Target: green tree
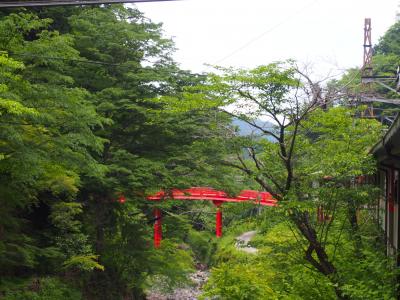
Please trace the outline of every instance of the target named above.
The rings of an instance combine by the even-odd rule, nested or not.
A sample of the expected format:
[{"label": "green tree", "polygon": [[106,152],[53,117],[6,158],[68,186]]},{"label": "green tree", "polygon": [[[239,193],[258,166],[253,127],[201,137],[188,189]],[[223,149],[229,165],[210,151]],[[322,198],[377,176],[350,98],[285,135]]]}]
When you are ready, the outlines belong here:
[{"label": "green tree", "polygon": [[[87,100],[87,94],[83,89],[72,87],[73,79],[66,74],[66,65],[51,59],[51,54],[69,57],[77,57],[77,52],[71,46],[71,38],[62,37],[56,32],[45,31],[46,26],[50,23],[50,19],[39,19],[33,13],[10,13],[2,17],[0,23],[1,37],[1,47],[4,51],[1,57],[2,112],[0,121],[1,131],[1,148],[2,158],[0,162],[1,176],[0,184],[1,212],[2,274],[11,274],[25,268],[31,271],[40,264],[55,256],[54,249],[46,236],[49,228],[47,220],[40,217],[39,210],[48,208],[53,203],[60,200],[71,201],[76,195],[80,182],[79,177],[81,173],[92,174],[102,171],[91,155],[103,148],[103,140],[92,133],[93,127],[101,126],[104,119],[97,114],[93,106]],[[36,61],[26,58],[25,51],[29,51],[35,55],[47,55]],[[23,63],[15,59],[25,57]]]},{"label": "green tree", "polygon": [[[219,144],[223,138],[221,126],[229,124],[230,118],[218,112],[182,112],[168,111],[165,105],[153,99],[160,95],[172,95],[180,93],[184,86],[194,86],[203,81],[204,77],[180,70],[169,56],[174,47],[171,41],[162,37],[161,26],[151,22],[135,9],[107,5],[102,7],[36,9],[1,14],[0,26],[2,33],[2,46],[14,60],[22,60],[25,68],[17,68],[25,87],[13,89],[27,107],[31,107],[40,114],[32,125],[26,139],[30,146],[23,145],[21,153],[27,156],[38,153],[34,159],[19,157],[26,169],[14,168],[31,179],[29,186],[25,180],[18,185],[18,190],[29,189],[29,198],[21,196],[25,202],[14,211],[26,210],[25,218],[36,225],[27,230],[27,238],[31,239],[36,258],[25,275],[57,273],[81,287],[86,298],[117,299],[123,297],[144,298],[143,293],[151,278],[161,276],[171,286],[184,278],[193,263],[189,250],[176,250],[178,244],[188,240],[192,220],[183,217],[176,223],[169,218],[164,245],[156,252],[151,247],[152,204],[145,201],[145,195],[163,188],[184,187],[195,185],[229,186],[232,190],[239,189],[232,181],[233,175],[229,170],[214,163],[225,154]],[[189,208],[190,204],[173,205],[164,202],[161,207],[175,215],[178,209]],[[11,180],[9,176],[2,181],[6,187]],[[126,203],[117,202],[120,196],[126,197]],[[9,166],[16,166],[16,161],[11,161]],[[21,225],[21,219],[15,221]]]},{"label": "green tree", "polygon": [[[272,139],[245,140],[230,159],[225,159],[224,164],[240,170],[252,178],[265,190],[270,192],[286,210],[286,214],[296,229],[305,260],[315,269],[331,281],[338,298],[348,298],[343,288],[344,283],[340,273],[334,262],[334,256],[324,238],[330,238],[329,231],[330,226],[320,226],[313,213],[320,204],[314,199],[329,203],[336,198],[331,194],[337,187],[332,185],[324,189],[312,189],[312,184],[327,175],[332,176],[344,184],[343,190],[347,191],[349,181],[356,176],[372,173],[373,163],[367,148],[379,139],[380,127],[374,120],[354,120],[354,112],[344,109],[330,109],[326,112],[319,112],[316,108],[326,106],[319,85],[312,82],[308,76],[297,69],[292,63],[285,64],[276,63],[249,70],[221,69],[219,74],[211,74],[204,85],[193,88],[188,88],[181,98],[164,98],[169,105],[178,109],[207,109],[217,107],[225,112],[242,120]],[[348,194],[342,196],[342,202],[337,206],[329,206],[334,210],[348,209],[354,217],[354,210],[363,203],[355,199],[363,199],[363,191],[349,189]],[[267,127],[261,126],[255,121],[260,118],[267,118],[272,121]],[[353,222],[351,229],[355,234],[357,225]],[[227,104],[234,108],[226,109]],[[344,200],[350,196],[350,201]],[[318,195],[312,194],[319,191]]]}]

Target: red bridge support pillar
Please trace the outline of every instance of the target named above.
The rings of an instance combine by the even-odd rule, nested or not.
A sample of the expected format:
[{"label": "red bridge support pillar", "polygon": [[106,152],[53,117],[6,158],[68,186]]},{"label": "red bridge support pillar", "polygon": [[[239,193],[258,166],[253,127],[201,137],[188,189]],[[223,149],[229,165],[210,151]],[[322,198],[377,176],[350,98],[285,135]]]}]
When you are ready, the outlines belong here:
[{"label": "red bridge support pillar", "polygon": [[222,236],[222,212],[220,207],[217,208],[216,217],[216,235],[218,238]]},{"label": "red bridge support pillar", "polygon": [[162,219],[161,210],[157,208],[155,208],[153,214],[154,212],[154,219],[155,217],[154,226],[154,247],[159,249],[162,238]]},{"label": "red bridge support pillar", "polygon": [[223,202],[222,201],[214,200],[213,199],[213,204],[217,207],[216,218],[216,237],[218,237],[218,238],[222,236],[222,215],[221,206]]}]

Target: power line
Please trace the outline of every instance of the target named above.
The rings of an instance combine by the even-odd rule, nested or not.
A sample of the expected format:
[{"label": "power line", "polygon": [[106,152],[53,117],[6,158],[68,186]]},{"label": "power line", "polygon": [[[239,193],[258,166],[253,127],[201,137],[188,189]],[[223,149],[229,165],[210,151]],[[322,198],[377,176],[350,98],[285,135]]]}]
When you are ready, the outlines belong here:
[{"label": "power line", "polygon": [[[131,66],[126,64],[131,62],[129,61],[118,63],[112,63],[94,60],[78,59],[64,57],[50,56],[40,55],[25,53],[9,53],[11,58],[18,57],[25,57],[29,59],[39,59],[58,60],[67,62],[80,64],[99,65],[105,66],[116,67],[124,69],[135,69]],[[160,74],[160,73],[164,72],[165,75],[169,74],[174,75],[182,74],[180,73],[185,71],[183,70],[178,70],[174,71],[174,70],[167,71],[164,69],[159,69],[149,66],[151,67],[141,67],[138,69],[145,70],[153,70]]]},{"label": "power line", "polygon": [[27,1],[22,0],[20,1],[0,1],[0,8],[7,8],[30,7],[37,7],[58,6],[81,5],[93,5],[105,4],[128,3],[136,3],[153,2],[157,2],[178,1],[176,0],[33,0]]},{"label": "power line", "polygon": [[295,16],[304,10],[312,6],[320,0],[317,0],[305,6],[296,11],[280,22],[263,32],[257,36],[248,41],[241,46],[230,53],[221,59],[220,59],[213,64],[217,64],[222,62],[251,45],[252,44],[263,37],[267,34],[273,31],[288,21],[292,20]]},{"label": "power line", "polygon": [[88,64],[106,65],[109,66],[120,66],[123,64],[121,63],[111,63],[99,61],[91,60],[76,59],[63,57],[47,56],[32,54],[14,53],[10,53],[10,56],[23,57],[25,57],[33,59],[41,59],[58,60]]}]

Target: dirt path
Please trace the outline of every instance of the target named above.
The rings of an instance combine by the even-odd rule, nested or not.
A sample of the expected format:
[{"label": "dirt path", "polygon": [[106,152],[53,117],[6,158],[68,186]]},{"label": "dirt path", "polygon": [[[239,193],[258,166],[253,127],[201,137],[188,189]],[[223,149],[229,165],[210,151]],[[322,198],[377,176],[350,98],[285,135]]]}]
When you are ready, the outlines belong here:
[{"label": "dirt path", "polygon": [[258,232],[256,231],[249,231],[247,232],[246,232],[236,238],[237,242],[235,244],[236,248],[239,250],[249,253],[257,253],[259,249],[252,247],[248,244],[255,235]]}]

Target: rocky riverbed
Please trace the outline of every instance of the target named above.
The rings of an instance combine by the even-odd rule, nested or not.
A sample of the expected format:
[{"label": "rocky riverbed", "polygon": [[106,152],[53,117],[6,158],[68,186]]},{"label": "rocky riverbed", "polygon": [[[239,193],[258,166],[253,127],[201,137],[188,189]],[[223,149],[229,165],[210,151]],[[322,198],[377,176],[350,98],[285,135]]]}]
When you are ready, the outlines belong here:
[{"label": "rocky riverbed", "polygon": [[147,300],[197,300],[201,293],[201,288],[206,282],[209,276],[209,272],[206,270],[198,270],[189,276],[193,284],[180,288],[178,288],[171,293],[165,294],[160,291],[152,290],[148,293]]},{"label": "rocky riverbed", "polygon": [[[197,266],[197,271],[189,275],[192,282],[192,284],[176,289],[171,293],[166,294],[159,290],[155,288],[151,289],[148,293],[147,300],[197,300],[200,295],[201,295],[203,286],[207,281],[209,277],[209,273],[205,265],[199,264]],[[258,250],[250,245],[249,243],[255,235],[256,235],[257,231],[249,231],[245,232],[236,238],[235,246],[239,251],[243,251],[247,253],[256,254]]]}]

